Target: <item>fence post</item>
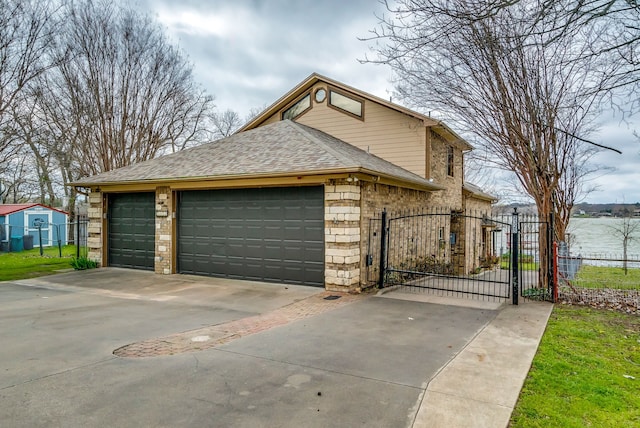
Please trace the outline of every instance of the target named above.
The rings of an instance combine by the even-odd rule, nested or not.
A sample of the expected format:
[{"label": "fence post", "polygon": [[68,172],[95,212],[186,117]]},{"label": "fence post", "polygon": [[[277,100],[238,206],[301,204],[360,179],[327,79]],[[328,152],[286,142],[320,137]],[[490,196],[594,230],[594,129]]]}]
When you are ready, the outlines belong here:
[{"label": "fence post", "polygon": [[558,243],[554,241],[553,246],[554,269],[553,272],[553,286],[552,303],[556,303],[558,299]]},{"label": "fence post", "polygon": [[379,270],[380,274],[379,275],[378,288],[384,288],[386,266],[385,259],[387,243],[387,213],[385,208],[382,213],[381,226],[381,240],[380,251]]},{"label": "fence post", "polygon": [[42,224],[38,223],[38,228],[39,244],[39,248],[40,256],[43,256],[43,249],[42,240],[41,225]]},{"label": "fence post", "polygon": [[[555,224],[554,226],[555,221],[554,206],[552,203],[552,208],[549,217],[548,227],[547,234],[547,257],[548,261],[547,276],[548,285],[547,290],[551,291],[551,295],[553,296],[554,286],[553,278],[553,273],[555,268],[556,260],[554,256],[554,250]],[[555,302],[555,298],[553,301]]]},{"label": "fence post", "polygon": [[519,245],[518,241],[519,235],[519,222],[517,208],[514,207],[512,215],[512,240],[511,244],[512,284],[512,304],[518,305],[519,289],[519,253],[518,255]]},{"label": "fence post", "polygon": [[61,243],[60,231],[59,226],[58,224],[54,224],[56,230],[58,247],[59,253],[59,258],[62,258]]},{"label": "fence post", "polygon": [[76,230],[75,236],[76,252],[76,258],[80,258],[80,224],[79,219],[77,214],[76,213],[75,218],[76,224],[75,222]]}]

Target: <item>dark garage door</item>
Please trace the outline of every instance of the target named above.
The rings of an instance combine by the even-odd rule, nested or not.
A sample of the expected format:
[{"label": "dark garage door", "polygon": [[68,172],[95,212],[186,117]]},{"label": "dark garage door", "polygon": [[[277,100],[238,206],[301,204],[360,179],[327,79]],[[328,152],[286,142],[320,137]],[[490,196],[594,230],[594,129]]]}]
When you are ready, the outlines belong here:
[{"label": "dark garage door", "polygon": [[131,193],[129,194],[109,194],[108,199],[109,206],[108,213],[108,260],[109,266],[150,270],[154,270],[155,232],[155,219],[154,215],[155,193]]},{"label": "dark garage door", "polygon": [[181,273],[187,273],[230,278],[320,286],[324,286],[324,196],[322,187],[289,187],[284,188],[232,189],[182,192],[179,196],[178,211],[178,268]]}]

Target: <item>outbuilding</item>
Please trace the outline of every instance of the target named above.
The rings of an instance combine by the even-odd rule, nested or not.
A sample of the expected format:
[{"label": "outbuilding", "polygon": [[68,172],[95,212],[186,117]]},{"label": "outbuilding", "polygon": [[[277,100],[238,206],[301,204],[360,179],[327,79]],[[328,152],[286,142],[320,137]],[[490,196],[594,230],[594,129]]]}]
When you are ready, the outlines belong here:
[{"label": "outbuilding", "polygon": [[43,246],[60,245],[66,245],[68,213],[52,207],[37,203],[28,203],[24,204],[0,204],[0,251],[19,251],[23,249],[29,249],[35,246],[39,246],[41,241]]}]

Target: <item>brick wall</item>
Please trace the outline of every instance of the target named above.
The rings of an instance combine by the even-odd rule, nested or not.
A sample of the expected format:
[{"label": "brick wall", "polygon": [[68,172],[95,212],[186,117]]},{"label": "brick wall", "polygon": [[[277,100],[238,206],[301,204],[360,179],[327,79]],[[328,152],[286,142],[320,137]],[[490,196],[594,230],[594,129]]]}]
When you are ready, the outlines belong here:
[{"label": "brick wall", "polygon": [[491,215],[492,209],[491,203],[488,201],[474,197],[470,193],[465,192],[464,199],[464,208],[466,211],[481,214]]},{"label": "brick wall", "polygon": [[[409,215],[405,218],[397,219],[389,224],[392,241],[387,255],[389,266],[405,269],[429,260],[444,267],[449,266],[457,274],[466,275],[473,272],[482,265],[482,261],[491,245],[491,237],[490,230],[483,226],[482,216],[491,214],[491,205],[486,201],[468,197],[463,200],[462,189],[458,189],[458,200],[468,208],[465,212],[458,208],[452,209],[450,205],[441,205],[446,198],[437,192],[424,192],[371,183],[362,183],[361,188],[362,203],[361,262],[362,269],[361,280],[361,287],[373,286],[378,277],[379,264],[380,214],[385,207],[390,217],[397,217],[398,213],[415,214],[430,214],[425,216]],[[371,266],[367,267],[367,254],[372,257]],[[451,242],[451,233],[455,234],[455,244]],[[370,218],[376,218],[375,222],[371,222]]]},{"label": "brick wall", "polygon": [[483,262],[490,254],[492,234],[481,219],[485,216],[491,217],[491,202],[482,199],[473,197],[470,193],[464,192],[464,213],[471,217],[468,221],[465,233],[465,246],[463,265],[459,272],[465,274],[471,273],[483,265]]},{"label": "brick wall", "polygon": [[[363,271],[361,278],[361,287],[372,287],[378,276],[379,252],[380,222],[371,223],[370,219],[379,217],[381,212],[385,209],[389,212],[395,212],[413,210],[426,210],[430,208],[433,196],[431,192],[421,191],[374,183],[365,182],[361,183],[361,193],[362,199],[361,204],[362,210],[360,251],[361,255],[360,260]],[[368,268],[372,272],[367,272],[367,255],[370,251],[372,258],[372,265]],[[369,239],[373,240],[370,247]],[[375,237],[369,234],[377,233]],[[417,245],[416,240],[411,243]],[[369,231],[370,226],[374,229]],[[403,242],[397,245],[404,245]]]},{"label": "brick wall", "polygon": [[88,222],[88,239],[87,243],[88,247],[88,258],[99,263],[102,266],[103,248],[102,234],[103,228],[103,215],[104,211],[103,200],[103,195],[99,192],[91,192],[89,195]]},{"label": "brick wall", "polygon": [[170,187],[157,187],[155,195],[155,211],[156,215],[155,220],[155,258],[154,269],[155,273],[164,274],[172,274],[172,230],[173,226],[172,209],[172,193]]},{"label": "brick wall", "polygon": [[445,190],[433,193],[432,202],[433,206],[446,207],[458,210],[462,208],[463,164],[463,155],[461,150],[454,146],[454,176],[450,177],[447,173],[447,151],[450,144],[445,141],[442,137],[432,131],[431,140],[432,151],[431,164],[431,176],[436,184],[444,186]]}]

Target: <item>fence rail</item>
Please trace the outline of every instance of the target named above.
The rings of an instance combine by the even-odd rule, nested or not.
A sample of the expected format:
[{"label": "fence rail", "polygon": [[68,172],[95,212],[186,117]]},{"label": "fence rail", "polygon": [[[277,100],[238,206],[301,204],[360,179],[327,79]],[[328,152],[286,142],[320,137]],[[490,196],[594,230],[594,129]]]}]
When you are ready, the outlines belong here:
[{"label": "fence rail", "polygon": [[87,254],[88,226],[88,222],[85,218],[77,221],[57,224],[53,223],[41,223],[38,228],[34,228],[21,225],[9,224],[4,224],[0,225],[0,252],[18,252],[35,248],[39,248],[42,256],[44,247],[57,247],[60,258],[62,254],[61,248],[66,245],[74,245],[76,248],[76,257]]}]

